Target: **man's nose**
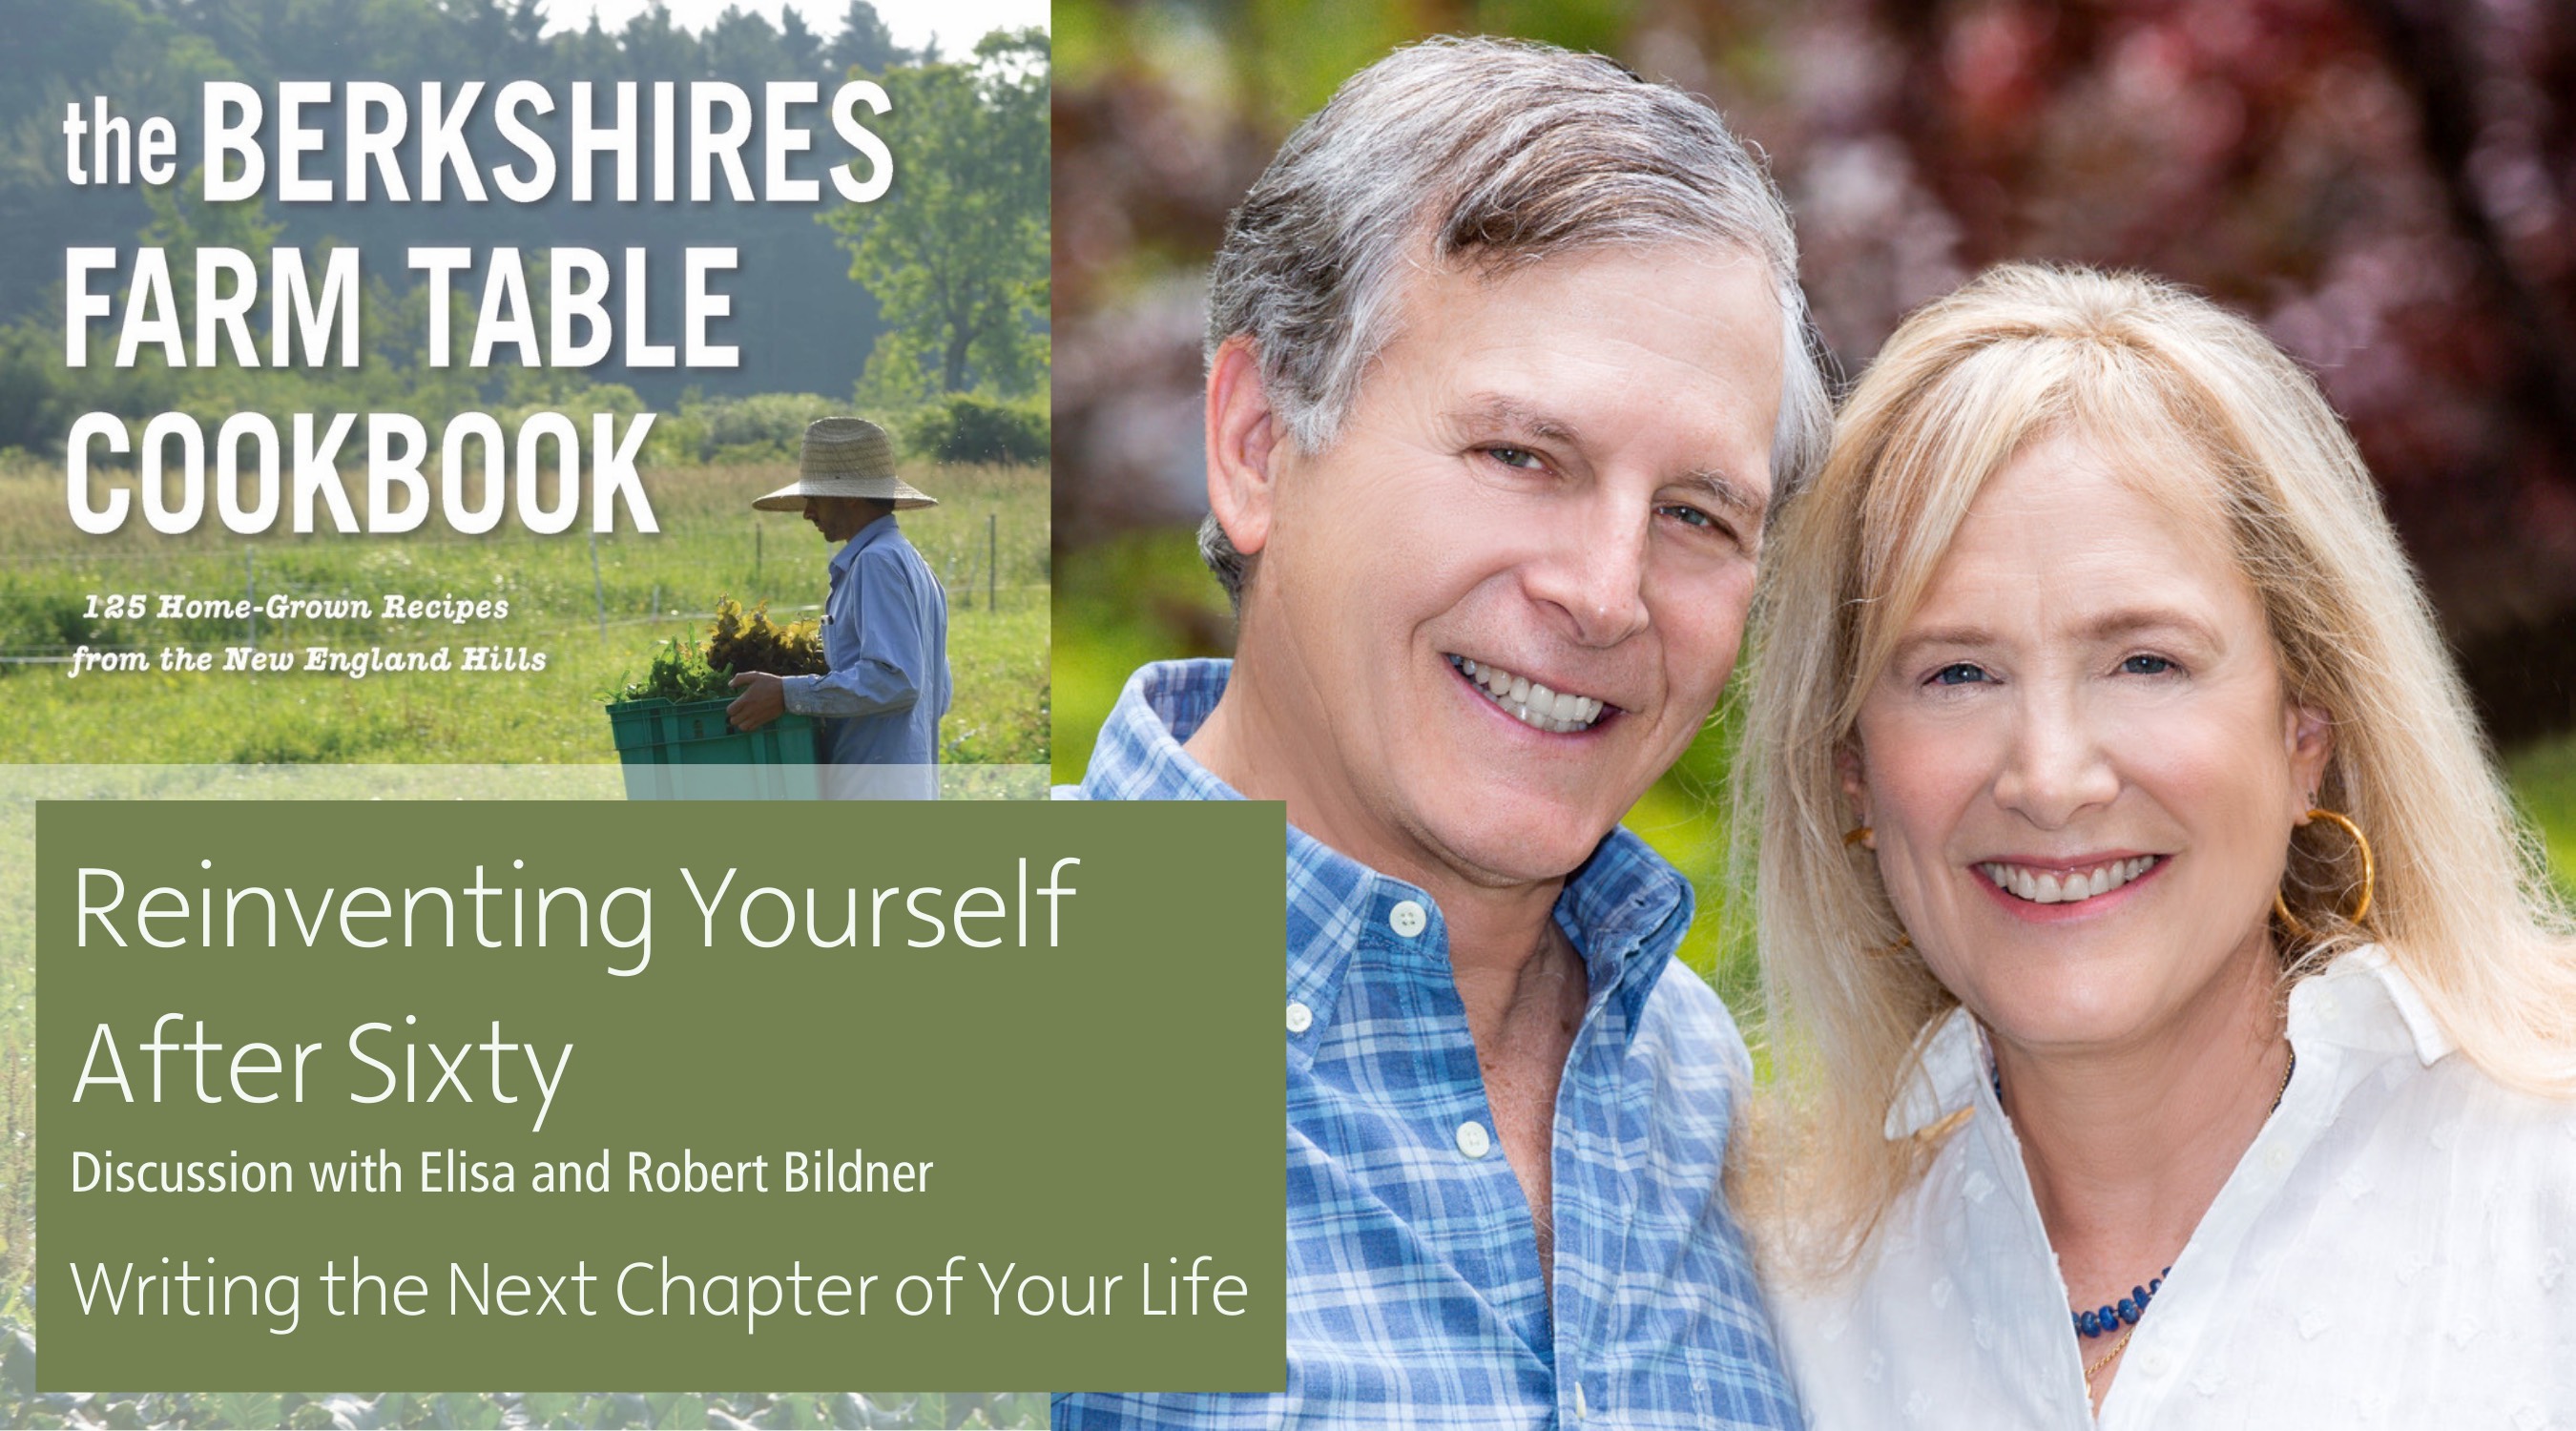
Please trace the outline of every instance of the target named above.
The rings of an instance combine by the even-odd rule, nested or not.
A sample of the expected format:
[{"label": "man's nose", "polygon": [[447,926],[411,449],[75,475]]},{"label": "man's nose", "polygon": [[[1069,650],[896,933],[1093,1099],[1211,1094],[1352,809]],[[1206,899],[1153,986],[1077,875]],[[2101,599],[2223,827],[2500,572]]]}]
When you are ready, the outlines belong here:
[{"label": "man's nose", "polygon": [[2113,802],[2121,784],[2104,744],[2086,717],[2082,700],[2074,691],[2032,690],[2026,686],[2024,698],[2017,704],[2012,742],[1995,783],[1996,802],[2045,829],[2060,829],[2085,810]]},{"label": "man's nose", "polygon": [[1611,647],[1644,631],[1651,622],[1644,591],[1651,533],[1651,510],[1598,494],[1576,505],[1529,570],[1525,586],[1533,598],[1562,612],[1574,639],[1587,646]]}]

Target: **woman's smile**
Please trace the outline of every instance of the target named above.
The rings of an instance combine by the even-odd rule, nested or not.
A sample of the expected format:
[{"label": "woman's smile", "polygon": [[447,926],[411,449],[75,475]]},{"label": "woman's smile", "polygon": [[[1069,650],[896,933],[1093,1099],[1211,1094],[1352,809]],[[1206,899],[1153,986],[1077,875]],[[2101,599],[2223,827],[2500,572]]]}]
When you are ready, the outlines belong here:
[{"label": "woman's smile", "polygon": [[1972,873],[2013,917],[2039,923],[2101,914],[2127,903],[2126,898],[2166,866],[2170,857],[2147,854],[2052,861],[2020,857],[1981,861],[1972,866]]}]

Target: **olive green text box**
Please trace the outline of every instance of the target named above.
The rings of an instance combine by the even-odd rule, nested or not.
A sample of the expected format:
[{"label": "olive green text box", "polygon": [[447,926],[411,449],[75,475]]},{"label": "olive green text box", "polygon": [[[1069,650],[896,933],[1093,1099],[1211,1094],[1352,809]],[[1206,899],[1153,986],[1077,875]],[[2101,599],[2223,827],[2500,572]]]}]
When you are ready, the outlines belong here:
[{"label": "olive green text box", "polygon": [[1284,1374],[1281,987],[1283,814],[1276,804],[97,803],[39,807],[38,868],[41,1299],[47,1386],[499,1385],[553,1390],[605,1385],[986,1384],[1276,1390]]}]

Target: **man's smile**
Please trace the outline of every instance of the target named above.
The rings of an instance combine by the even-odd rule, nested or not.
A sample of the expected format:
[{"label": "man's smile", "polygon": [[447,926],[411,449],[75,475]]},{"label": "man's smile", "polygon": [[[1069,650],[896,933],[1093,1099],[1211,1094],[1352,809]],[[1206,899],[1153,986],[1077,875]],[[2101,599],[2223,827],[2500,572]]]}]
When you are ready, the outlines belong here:
[{"label": "man's smile", "polygon": [[1598,698],[1569,691],[1553,690],[1547,685],[1492,664],[1452,654],[1447,656],[1449,663],[1484,697],[1525,724],[1549,733],[1568,734],[1589,730],[1606,714],[1618,710]]}]

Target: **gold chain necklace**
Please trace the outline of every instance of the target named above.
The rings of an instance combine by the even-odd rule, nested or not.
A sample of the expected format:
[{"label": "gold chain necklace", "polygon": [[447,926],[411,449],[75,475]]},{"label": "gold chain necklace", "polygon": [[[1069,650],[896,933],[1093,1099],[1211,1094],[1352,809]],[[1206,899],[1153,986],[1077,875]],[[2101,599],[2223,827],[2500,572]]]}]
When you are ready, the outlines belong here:
[{"label": "gold chain necklace", "polygon": [[2138,1325],[2133,1323],[2101,1358],[2086,1367],[2084,1374],[2087,1385],[2121,1354],[2136,1331]]}]

